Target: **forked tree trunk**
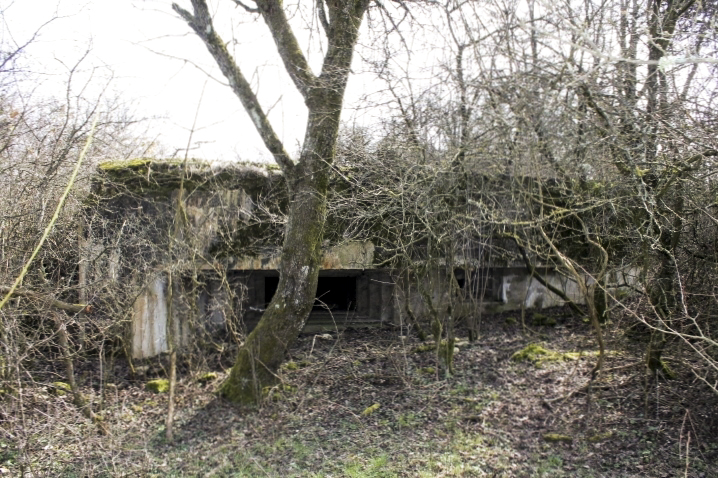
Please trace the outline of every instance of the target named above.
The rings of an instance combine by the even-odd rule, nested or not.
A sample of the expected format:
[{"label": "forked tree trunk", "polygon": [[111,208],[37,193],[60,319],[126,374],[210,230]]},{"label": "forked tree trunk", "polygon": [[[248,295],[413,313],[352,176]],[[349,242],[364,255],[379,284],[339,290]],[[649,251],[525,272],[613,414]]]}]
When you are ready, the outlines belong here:
[{"label": "forked tree trunk", "polygon": [[326,216],[326,198],[330,166],[334,159],[343,99],[360,25],[369,0],[318,0],[317,12],[326,36],[327,44],[321,75],[315,76],[293,33],[280,0],[255,0],[256,9],[239,4],[251,12],[261,14],[271,33],[286,70],[304,99],[309,112],[306,134],[299,162],[292,161],[268,120],[252,89],[215,29],[205,0],[191,0],[193,13],[173,4],[173,8],[204,42],[255,125],[265,144],[283,171],[289,192],[290,204],[280,265],[280,280],[276,294],[256,327],[248,337],[227,380],[221,388],[221,394],[232,401],[252,404],[261,401],[263,389],[276,383],[276,373],[288,349],[302,329],[313,305],[321,259],[321,245]]}]

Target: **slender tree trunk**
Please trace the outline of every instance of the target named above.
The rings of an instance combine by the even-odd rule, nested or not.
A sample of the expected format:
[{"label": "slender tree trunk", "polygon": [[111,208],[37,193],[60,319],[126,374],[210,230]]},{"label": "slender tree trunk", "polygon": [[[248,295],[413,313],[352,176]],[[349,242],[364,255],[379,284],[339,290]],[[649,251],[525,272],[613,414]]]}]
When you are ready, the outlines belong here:
[{"label": "slender tree trunk", "polygon": [[[80,304],[88,304],[87,283],[88,259],[87,248],[87,241],[85,237],[84,219],[81,216],[78,222],[78,249],[79,253],[78,270],[78,298]],[[78,313],[77,319],[79,327],[79,342],[81,347],[84,347],[86,342],[86,333],[85,326],[86,318],[84,310]]]},{"label": "slender tree trunk", "polygon": [[91,403],[88,402],[81,392],[75,378],[74,365],[64,318],[64,313],[60,312],[53,314],[57,327],[58,339],[66,371],[67,378],[73,398],[73,402],[78,409],[89,419],[98,426],[98,429],[101,434],[108,434],[108,428],[97,415],[93,412]]},{"label": "slender tree trunk", "polygon": [[165,436],[168,443],[174,442],[174,420],[175,406],[176,384],[177,343],[177,338],[175,333],[176,323],[174,303],[174,274],[171,269],[168,274],[168,280],[166,300],[167,306],[166,333],[170,361],[169,368],[169,388],[167,413],[165,423],[166,432]]}]

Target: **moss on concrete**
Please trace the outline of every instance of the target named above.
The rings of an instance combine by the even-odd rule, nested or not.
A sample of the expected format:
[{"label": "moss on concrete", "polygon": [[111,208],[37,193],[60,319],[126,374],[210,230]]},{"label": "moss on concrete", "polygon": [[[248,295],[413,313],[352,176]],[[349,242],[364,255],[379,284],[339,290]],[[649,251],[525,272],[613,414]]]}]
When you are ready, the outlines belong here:
[{"label": "moss on concrete", "polygon": [[182,180],[186,189],[190,191],[197,190],[242,189],[255,198],[264,193],[282,176],[277,168],[265,163],[237,163],[216,168],[209,162],[193,159],[187,161],[181,160],[158,160],[143,158],[128,160],[119,160],[103,162],[98,167],[98,176],[95,180],[95,193],[102,197],[104,193],[125,192],[139,193],[144,196],[167,196],[178,187]]},{"label": "moss on concrete", "polygon": [[136,158],[138,159],[126,160],[117,160],[107,161],[99,164],[98,168],[102,171],[110,172],[108,171],[135,170],[141,168],[145,168],[151,165],[151,163],[154,161],[151,159]]}]

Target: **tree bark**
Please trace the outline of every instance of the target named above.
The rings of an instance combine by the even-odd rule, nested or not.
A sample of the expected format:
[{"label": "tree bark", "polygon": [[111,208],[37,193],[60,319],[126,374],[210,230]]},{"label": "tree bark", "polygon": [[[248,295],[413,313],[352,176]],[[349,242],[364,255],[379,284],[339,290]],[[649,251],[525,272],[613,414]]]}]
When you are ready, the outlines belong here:
[{"label": "tree bark", "polygon": [[280,266],[280,281],[275,295],[260,321],[248,337],[227,380],[222,386],[221,394],[232,402],[255,403],[261,401],[263,388],[276,383],[276,372],[284,359],[285,353],[301,331],[312,308],[319,274],[321,254],[320,248],[326,212],[326,185],[322,188],[313,183],[312,174],[303,173],[295,181],[290,193],[290,208]]},{"label": "tree bark", "polygon": [[259,12],[270,30],[284,66],[304,99],[309,111],[305,138],[299,162],[292,161],[271,126],[251,88],[215,30],[205,0],[192,0],[193,14],[173,3],[173,8],[202,39],[253,121],[266,146],[281,168],[288,186],[290,205],[280,263],[280,280],[277,291],[268,308],[240,351],[229,377],[220,390],[221,395],[235,403],[258,404],[265,388],[276,383],[276,373],[288,349],[301,331],[313,306],[321,260],[321,245],[326,216],[329,170],[334,158],[344,94],[361,21],[368,6],[368,0],[330,0],[326,2],[328,14],[324,27],[327,38],[327,50],[319,77],[313,73],[293,33],[279,0],[255,0]]}]

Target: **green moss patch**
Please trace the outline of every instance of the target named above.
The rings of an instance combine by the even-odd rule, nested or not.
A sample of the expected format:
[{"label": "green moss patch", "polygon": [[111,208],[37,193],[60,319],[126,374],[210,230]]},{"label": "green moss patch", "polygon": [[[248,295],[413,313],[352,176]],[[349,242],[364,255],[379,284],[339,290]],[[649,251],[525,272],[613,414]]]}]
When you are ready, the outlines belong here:
[{"label": "green moss patch", "polygon": [[538,366],[545,362],[551,362],[569,360],[573,360],[575,354],[558,352],[545,348],[538,344],[530,344],[512,355],[511,360],[517,362],[531,362]]},{"label": "green moss patch", "polygon": [[572,443],[574,439],[570,436],[556,433],[548,433],[543,435],[543,439],[547,442],[552,443],[558,443],[562,442],[567,443]]},{"label": "green moss patch", "polygon": [[209,372],[202,375],[197,378],[197,382],[202,383],[207,383],[216,380],[218,377],[217,373],[213,372]]},{"label": "green moss patch", "polygon": [[612,431],[608,431],[608,432],[596,434],[589,437],[588,437],[587,441],[591,443],[596,443],[604,441],[610,439],[613,435]]},{"label": "green moss patch", "polygon": [[99,164],[99,169],[103,171],[113,171],[135,169],[144,168],[150,165],[154,161],[150,159],[146,159],[138,158],[140,159],[125,160],[121,160],[107,161]]},{"label": "green moss patch", "polygon": [[289,371],[294,371],[299,370],[300,366],[296,362],[290,361],[282,365],[282,369]]},{"label": "green moss patch", "polygon": [[423,353],[432,351],[436,351],[436,347],[434,343],[426,343],[428,344],[423,344],[416,347],[411,351],[414,353]]},{"label": "green moss patch", "polygon": [[377,411],[380,407],[380,404],[376,403],[366,408],[362,413],[363,416],[368,416],[372,414]]},{"label": "green moss patch", "polygon": [[659,359],[656,364],[649,364],[649,368],[655,372],[660,372],[665,379],[674,380],[677,376],[676,374],[663,359]]},{"label": "green moss patch", "polygon": [[155,393],[164,393],[169,391],[169,380],[165,379],[155,379],[157,380],[152,380],[146,383],[145,386],[146,389]]}]

